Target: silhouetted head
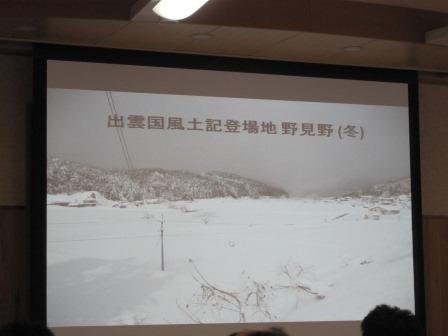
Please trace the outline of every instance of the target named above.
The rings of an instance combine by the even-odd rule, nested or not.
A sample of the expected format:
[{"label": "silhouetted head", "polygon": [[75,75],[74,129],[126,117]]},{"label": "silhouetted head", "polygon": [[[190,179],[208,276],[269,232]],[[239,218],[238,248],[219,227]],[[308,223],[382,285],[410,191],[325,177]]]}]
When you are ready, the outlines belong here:
[{"label": "silhouetted head", "polygon": [[270,329],[250,330],[233,333],[228,336],[288,336],[282,329],[278,328],[268,328]]},{"label": "silhouetted head", "polygon": [[393,307],[386,305],[379,305],[372,310],[364,319],[361,324],[362,336],[421,336],[422,334],[421,326],[415,316],[408,310],[404,310],[397,307]]},{"label": "silhouetted head", "polygon": [[34,322],[15,322],[17,323],[12,323],[0,328],[0,336],[54,336],[54,334],[44,325],[40,323]]}]

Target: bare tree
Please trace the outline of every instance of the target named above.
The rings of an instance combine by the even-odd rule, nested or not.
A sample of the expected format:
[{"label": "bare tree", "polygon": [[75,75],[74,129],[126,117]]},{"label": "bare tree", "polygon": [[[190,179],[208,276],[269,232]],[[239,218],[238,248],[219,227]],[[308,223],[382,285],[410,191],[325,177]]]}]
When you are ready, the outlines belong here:
[{"label": "bare tree", "polygon": [[215,312],[220,313],[225,311],[235,313],[236,317],[236,322],[246,322],[248,316],[252,316],[256,314],[261,314],[266,320],[271,321],[278,317],[272,312],[272,301],[277,296],[279,291],[292,290],[297,294],[303,293],[314,296],[318,301],[326,297],[320,294],[301,282],[304,271],[302,267],[289,264],[281,266],[281,275],[287,279],[288,283],[280,285],[272,283],[268,281],[261,281],[255,280],[248,276],[244,277],[244,286],[238,290],[226,290],[212,283],[199,269],[193,260],[189,259],[192,269],[192,277],[199,285],[198,292],[192,295],[193,302],[188,303],[183,306],[177,303],[178,308],[188,316],[194,323],[203,323],[194,310],[198,307],[205,309],[208,313]]}]

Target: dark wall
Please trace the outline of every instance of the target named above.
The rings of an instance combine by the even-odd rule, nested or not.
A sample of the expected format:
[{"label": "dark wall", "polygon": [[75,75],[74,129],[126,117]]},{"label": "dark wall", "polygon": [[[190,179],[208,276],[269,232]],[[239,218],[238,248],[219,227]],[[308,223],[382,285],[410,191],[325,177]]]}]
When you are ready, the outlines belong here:
[{"label": "dark wall", "polygon": [[33,62],[30,56],[0,55],[0,325],[10,321],[25,318],[29,315],[29,298],[30,288],[29,277],[30,273],[29,252],[29,230],[25,216],[26,212],[26,136],[26,114],[32,103],[33,81]]},{"label": "dark wall", "polygon": [[422,201],[424,220],[424,234],[425,266],[428,336],[448,335],[448,209],[446,205],[448,201],[448,138],[447,134],[448,124],[448,82],[430,83],[423,79],[420,84],[420,119],[421,167]]}]

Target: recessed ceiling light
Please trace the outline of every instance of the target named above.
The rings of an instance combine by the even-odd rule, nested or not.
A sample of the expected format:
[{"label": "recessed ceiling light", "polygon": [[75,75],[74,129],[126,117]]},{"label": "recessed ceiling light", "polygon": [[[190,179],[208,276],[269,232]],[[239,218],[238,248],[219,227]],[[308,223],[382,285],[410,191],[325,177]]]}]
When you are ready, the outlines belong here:
[{"label": "recessed ceiling light", "polygon": [[357,52],[362,51],[363,48],[360,46],[348,46],[341,49],[345,52]]},{"label": "recessed ceiling light", "polygon": [[205,4],[209,0],[162,0],[152,9],[156,14],[166,19],[175,21],[184,19],[190,16],[194,13]]}]

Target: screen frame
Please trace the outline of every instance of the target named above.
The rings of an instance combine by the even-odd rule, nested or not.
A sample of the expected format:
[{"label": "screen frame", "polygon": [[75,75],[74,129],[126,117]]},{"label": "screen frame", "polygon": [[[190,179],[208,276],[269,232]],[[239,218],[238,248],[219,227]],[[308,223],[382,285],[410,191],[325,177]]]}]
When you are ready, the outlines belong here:
[{"label": "screen frame", "polygon": [[46,109],[47,85],[47,62],[51,60],[102,63],[218,71],[326,78],[401,83],[408,85],[410,160],[412,203],[412,223],[413,245],[415,312],[425,330],[426,322],[424,279],[422,218],[421,201],[418,96],[418,73],[414,71],[294,62],[199,55],[97,48],[59,45],[36,44],[34,54],[34,108],[29,114],[30,126],[28,132],[28,179],[28,220],[30,227],[31,294],[30,299],[30,318],[47,324],[46,257],[46,238],[47,234],[46,221],[47,159],[47,113]]}]

